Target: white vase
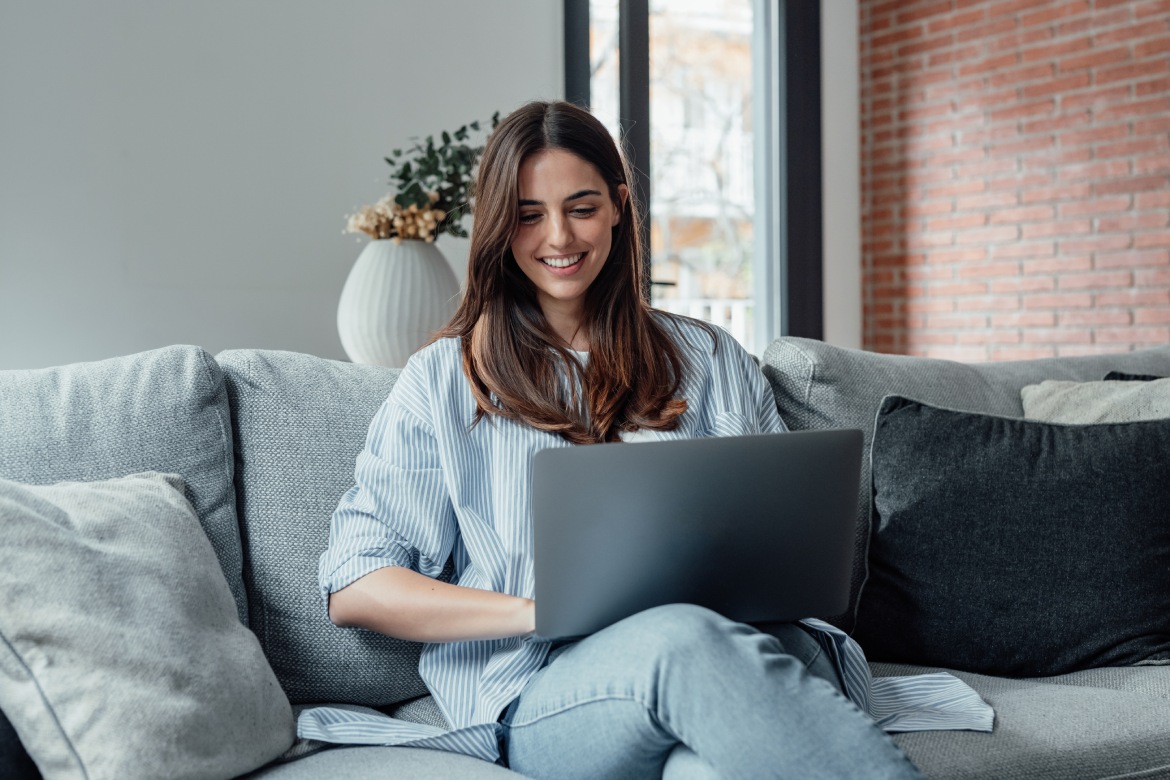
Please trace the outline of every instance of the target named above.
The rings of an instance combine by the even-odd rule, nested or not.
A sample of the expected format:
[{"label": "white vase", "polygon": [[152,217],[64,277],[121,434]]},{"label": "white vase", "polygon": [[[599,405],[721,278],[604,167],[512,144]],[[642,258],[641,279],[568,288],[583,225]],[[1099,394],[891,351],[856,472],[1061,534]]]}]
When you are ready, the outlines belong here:
[{"label": "white vase", "polygon": [[392,239],[371,241],[359,255],[344,285],[338,306],[337,323],[343,348],[353,362],[399,367],[439,329],[448,323],[458,304],[459,290],[457,279],[442,253],[432,244],[419,240],[404,240],[397,244]]}]

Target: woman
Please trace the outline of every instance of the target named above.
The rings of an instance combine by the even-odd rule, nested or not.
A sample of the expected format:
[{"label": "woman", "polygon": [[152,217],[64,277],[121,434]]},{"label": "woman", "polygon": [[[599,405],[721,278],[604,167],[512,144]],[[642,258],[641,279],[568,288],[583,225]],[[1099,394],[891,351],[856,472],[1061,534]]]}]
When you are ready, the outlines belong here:
[{"label": "woman", "polygon": [[[692,605],[672,605],[642,612],[578,642],[555,646],[535,636],[529,490],[531,456],[542,448],[628,440],[784,431],[767,384],[750,356],[718,328],[652,310],[641,299],[643,264],[628,170],[609,134],[587,111],[560,102],[527,104],[502,121],[487,142],[478,177],[467,290],[460,309],[438,339],[413,356],[371,426],[353,486],[334,513],[329,550],[321,557],[321,585],[331,621],[425,643],[419,670],[453,731],[427,736],[389,730],[378,740],[451,749],[499,761],[531,777],[921,777],[892,741],[845,696],[838,658],[865,659],[849,640],[820,623],[790,624],[769,635]],[[302,717],[301,736],[330,736]],[[449,558],[455,567],[449,584],[437,580]]]}]

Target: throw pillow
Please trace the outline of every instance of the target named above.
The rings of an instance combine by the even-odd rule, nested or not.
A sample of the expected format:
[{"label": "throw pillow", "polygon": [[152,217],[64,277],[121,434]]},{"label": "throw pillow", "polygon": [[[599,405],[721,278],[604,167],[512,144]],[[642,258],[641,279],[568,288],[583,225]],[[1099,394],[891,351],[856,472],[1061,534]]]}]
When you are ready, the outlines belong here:
[{"label": "throw pillow", "polygon": [[[1170,375],[1170,344],[1127,353],[970,364],[929,358],[883,354],[839,347],[812,339],[781,337],[769,344],[762,358],[762,369],[771,384],[780,413],[789,429],[862,428],[868,453],[878,407],[885,396],[895,394],[950,408],[1013,417],[1022,415],[1020,388],[1047,379],[1081,381],[1098,380],[1110,370]],[[829,619],[845,631],[853,631],[860,587],[866,576],[865,567],[871,513],[870,458],[863,458],[857,513],[854,566],[849,613]]]},{"label": "throw pillow", "polygon": [[1044,381],[1036,385],[1029,385],[1020,389],[1025,418],[1047,422],[1073,424],[1114,423],[1157,419],[1170,417],[1170,379],[1127,381],[1107,380],[1098,382]]},{"label": "throw pillow", "polygon": [[1119,371],[1111,371],[1102,378],[1106,381],[1149,381],[1166,378],[1164,375],[1140,374],[1130,373]]},{"label": "throw pillow", "polygon": [[240,623],[233,597],[213,549],[177,475],[149,472],[98,482],[31,486],[0,479],[0,692],[0,704],[43,775],[97,778],[152,777],[231,777],[262,766],[285,750],[295,738],[290,706],[252,633]]},{"label": "throw pillow", "polygon": [[872,660],[940,666],[1002,676],[1052,676],[1085,668],[1170,659],[1170,527],[1165,518],[1170,499],[1167,459],[1170,454],[1170,420],[1079,426],[1055,424],[943,409],[892,395],[879,408],[871,453],[875,512],[871,531],[870,576],[862,590],[855,636]]}]

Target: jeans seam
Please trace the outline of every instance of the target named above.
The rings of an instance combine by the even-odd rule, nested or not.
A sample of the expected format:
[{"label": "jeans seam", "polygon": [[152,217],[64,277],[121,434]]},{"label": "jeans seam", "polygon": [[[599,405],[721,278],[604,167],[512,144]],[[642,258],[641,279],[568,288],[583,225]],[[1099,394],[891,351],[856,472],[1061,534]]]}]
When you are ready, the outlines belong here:
[{"label": "jeans seam", "polygon": [[550,717],[585,705],[607,701],[630,701],[638,704],[650,712],[650,708],[637,695],[609,694],[600,694],[560,706],[540,714],[522,723],[513,722],[510,726],[511,729],[521,728],[533,725]]}]

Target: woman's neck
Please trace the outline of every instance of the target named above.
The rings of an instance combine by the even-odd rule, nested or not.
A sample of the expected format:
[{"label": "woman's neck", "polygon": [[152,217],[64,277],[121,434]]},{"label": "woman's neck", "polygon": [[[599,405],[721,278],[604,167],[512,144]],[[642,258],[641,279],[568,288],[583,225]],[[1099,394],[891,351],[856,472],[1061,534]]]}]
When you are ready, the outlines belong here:
[{"label": "woman's neck", "polygon": [[546,318],[555,334],[560,338],[564,345],[571,349],[582,352],[588,352],[590,347],[587,336],[583,327],[583,319],[580,312],[568,312],[552,310],[545,308],[544,313]]}]

